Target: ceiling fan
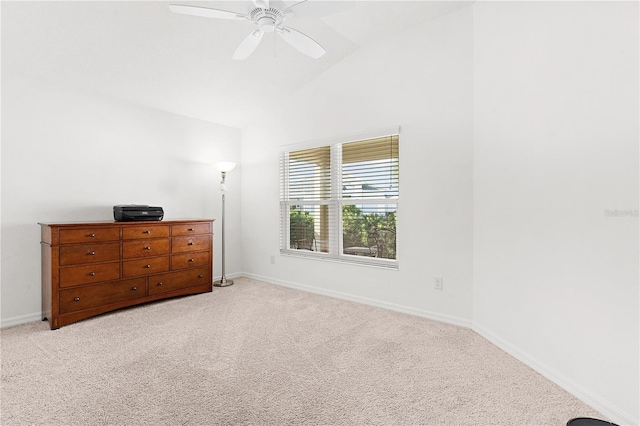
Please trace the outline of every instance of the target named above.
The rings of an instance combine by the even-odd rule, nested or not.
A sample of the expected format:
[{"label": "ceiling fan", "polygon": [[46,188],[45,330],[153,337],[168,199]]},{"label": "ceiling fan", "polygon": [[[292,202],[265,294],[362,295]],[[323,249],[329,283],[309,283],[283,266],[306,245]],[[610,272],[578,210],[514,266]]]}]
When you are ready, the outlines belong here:
[{"label": "ceiling fan", "polygon": [[244,39],[236,49],[233,55],[233,59],[238,60],[246,59],[257,47],[265,33],[278,33],[286,42],[299,51],[313,58],[321,58],[327,51],[318,43],[308,36],[292,28],[285,25],[285,21],[294,18],[304,19],[311,18],[318,18],[342,11],[352,6],[354,1],[336,1],[304,0],[287,7],[283,1],[277,0],[252,0],[248,5],[248,10],[246,14],[211,8],[196,6],[172,4],[169,7],[172,12],[210,18],[237,20],[244,20],[253,23],[257,28]]}]

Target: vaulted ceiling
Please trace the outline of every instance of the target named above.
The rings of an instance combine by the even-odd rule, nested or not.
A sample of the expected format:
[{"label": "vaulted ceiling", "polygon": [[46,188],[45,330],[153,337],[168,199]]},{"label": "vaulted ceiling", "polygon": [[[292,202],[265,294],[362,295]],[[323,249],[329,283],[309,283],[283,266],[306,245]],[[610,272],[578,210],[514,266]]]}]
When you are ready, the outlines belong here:
[{"label": "vaulted ceiling", "polygon": [[186,4],[246,13],[249,1],[182,1],[87,1],[1,2],[2,36],[2,71],[42,80],[71,89],[112,97],[137,104],[240,128],[249,123],[265,109],[273,106],[362,46],[399,31],[467,6],[468,2],[446,1],[356,1],[354,6],[342,12],[319,19],[293,20],[287,24],[319,42],[328,52],[319,59],[312,59],[298,52],[273,33],[265,35],[257,50],[246,60],[236,61],[231,58],[236,47],[254,28],[250,22],[213,19],[170,13],[169,4]]}]

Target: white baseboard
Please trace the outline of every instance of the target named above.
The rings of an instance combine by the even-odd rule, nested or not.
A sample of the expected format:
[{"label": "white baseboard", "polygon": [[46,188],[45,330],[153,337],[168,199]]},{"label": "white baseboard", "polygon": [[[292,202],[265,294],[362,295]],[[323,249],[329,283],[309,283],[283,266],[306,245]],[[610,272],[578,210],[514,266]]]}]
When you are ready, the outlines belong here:
[{"label": "white baseboard", "polygon": [[290,288],[297,289],[313,293],[345,300],[383,308],[394,311],[405,313],[467,328],[471,328],[471,322],[466,319],[434,312],[369,298],[354,295],[333,290],[329,290],[321,288],[302,284],[249,273],[239,274],[238,275],[264,282],[279,285]]},{"label": "white baseboard", "polygon": [[6,328],[12,326],[37,321],[42,321],[42,316],[41,312],[39,312],[30,314],[3,319],[2,319],[0,323],[0,328]]},{"label": "white baseboard", "polygon": [[485,327],[477,323],[473,323],[472,329],[480,335],[510,355],[514,357],[559,386],[583,402],[601,413],[612,421],[620,425],[638,426],[638,419],[634,419],[632,415],[622,410],[604,399],[600,396],[596,395],[568,378],[563,374],[551,368],[526,352],[518,348],[501,338]]}]

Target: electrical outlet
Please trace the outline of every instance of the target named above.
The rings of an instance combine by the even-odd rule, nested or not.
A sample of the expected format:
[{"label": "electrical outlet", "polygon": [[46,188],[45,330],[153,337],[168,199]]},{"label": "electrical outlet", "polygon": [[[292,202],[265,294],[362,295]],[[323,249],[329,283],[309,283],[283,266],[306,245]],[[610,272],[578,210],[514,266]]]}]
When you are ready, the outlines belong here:
[{"label": "electrical outlet", "polygon": [[270,258],[270,262],[271,264],[275,264],[275,255],[271,255]]},{"label": "electrical outlet", "polygon": [[437,290],[443,290],[443,278],[441,277],[434,277],[434,288]]}]

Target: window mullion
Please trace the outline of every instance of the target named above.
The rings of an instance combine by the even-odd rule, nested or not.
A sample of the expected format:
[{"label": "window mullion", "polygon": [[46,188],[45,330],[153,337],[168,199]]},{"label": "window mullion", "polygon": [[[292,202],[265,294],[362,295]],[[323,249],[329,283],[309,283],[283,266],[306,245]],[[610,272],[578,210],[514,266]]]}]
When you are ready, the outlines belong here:
[{"label": "window mullion", "polygon": [[280,192],[281,226],[280,231],[280,248],[281,252],[286,251],[289,247],[288,243],[290,234],[289,202],[289,152],[283,152],[280,156],[281,185]]},{"label": "window mullion", "polygon": [[331,169],[332,189],[331,193],[332,207],[331,215],[332,219],[330,246],[330,254],[338,258],[342,249],[342,240],[341,236],[342,228],[342,217],[340,200],[342,193],[342,144],[334,144],[331,148]]}]

